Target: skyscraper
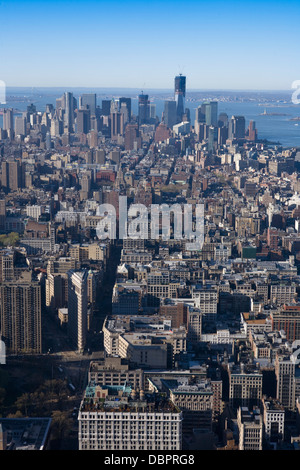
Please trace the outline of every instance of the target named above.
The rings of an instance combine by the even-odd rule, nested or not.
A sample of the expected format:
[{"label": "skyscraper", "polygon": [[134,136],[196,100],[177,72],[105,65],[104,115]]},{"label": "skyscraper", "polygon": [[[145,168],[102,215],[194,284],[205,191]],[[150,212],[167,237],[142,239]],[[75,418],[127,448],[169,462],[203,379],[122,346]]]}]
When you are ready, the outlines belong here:
[{"label": "skyscraper", "polygon": [[177,123],[181,122],[182,121],[182,117],[185,111],[185,104],[186,82],[186,77],[181,75],[175,77],[175,97],[176,105],[177,119]]},{"label": "skyscraper", "polygon": [[87,94],[82,94],[79,98],[79,109],[81,109],[90,110],[90,114],[91,116],[96,114],[96,94],[94,93],[85,93]]},{"label": "skyscraper", "polygon": [[69,271],[68,274],[68,334],[73,347],[77,350],[82,352],[84,349],[86,341],[87,327],[87,312],[88,308],[87,293],[87,283],[88,271],[84,270],[79,272]]},{"label": "skyscraper", "polygon": [[65,110],[64,118],[64,122],[65,130],[68,132],[73,132],[74,120],[74,100],[73,93],[69,92],[65,92],[64,97],[64,112]]},{"label": "skyscraper", "polygon": [[143,92],[139,95],[138,100],[138,112],[139,124],[141,125],[147,123],[148,123],[150,116],[150,104],[148,95],[144,95]]},{"label": "skyscraper", "polygon": [[4,189],[6,190],[15,191],[22,187],[22,166],[19,160],[15,160],[17,161],[11,160],[13,161],[2,161],[2,178],[1,182]]},{"label": "skyscraper", "polygon": [[207,102],[205,108],[205,121],[208,126],[217,126],[218,122],[218,102],[216,101],[210,101],[212,102]]},{"label": "skyscraper", "polygon": [[174,100],[166,100],[164,103],[164,122],[167,127],[171,129],[176,124],[177,120],[176,101]]},{"label": "skyscraper", "polygon": [[245,120],[244,116],[232,116],[232,117],[229,122],[228,137],[230,139],[244,139],[245,137]]},{"label": "skyscraper", "polygon": [[132,114],[131,107],[131,98],[125,97],[121,97],[120,99],[119,97],[120,110],[122,106],[122,104],[125,104],[127,109],[128,115],[128,120],[130,123],[131,117],[131,112]]},{"label": "skyscraper", "polygon": [[77,133],[80,134],[87,134],[90,130],[90,110],[88,109],[79,109],[77,112],[77,117],[76,121],[77,125]]},{"label": "skyscraper", "polygon": [[110,114],[111,100],[102,100],[102,115],[107,116],[111,115]]},{"label": "skyscraper", "polygon": [[117,139],[118,135],[123,135],[124,131],[124,114],[118,111],[113,111],[110,116],[111,120],[111,139]]},{"label": "skyscraper", "polygon": [[16,280],[3,282],[0,287],[0,313],[1,333],[8,351],[14,354],[23,353],[35,353],[37,354],[42,352],[41,326],[41,288],[39,283],[31,280],[26,272],[26,277],[21,277]]},{"label": "skyscraper", "polygon": [[5,108],[3,111],[3,130],[7,131],[9,136],[11,136],[13,132],[14,128],[13,121],[13,109],[9,109]]},{"label": "skyscraper", "polygon": [[17,116],[15,119],[15,134],[16,136],[20,135],[21,136],[25,136],[26,134],[26,117],[22,116]]}]

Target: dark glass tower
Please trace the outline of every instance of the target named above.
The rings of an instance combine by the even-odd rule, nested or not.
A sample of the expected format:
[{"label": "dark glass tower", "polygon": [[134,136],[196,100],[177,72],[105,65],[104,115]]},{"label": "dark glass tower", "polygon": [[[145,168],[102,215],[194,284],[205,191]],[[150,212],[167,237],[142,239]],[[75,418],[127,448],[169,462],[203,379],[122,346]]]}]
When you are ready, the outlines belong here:
[{"label": "dark glass tower", "polygon": [[175,77],[175,96],[176,106],[177,118],[177,122],[181,122],[182,121],[182,117],[185,111],[185,104],[186,82],[186,77],[181,75]]},{"label": "dark glass tower", "polygon": [[150,104],[148,95],[144,95],[143,93],[139,95],[138,102],[138,112],[139,124],[141,125],[149,122],[150,116]]}]

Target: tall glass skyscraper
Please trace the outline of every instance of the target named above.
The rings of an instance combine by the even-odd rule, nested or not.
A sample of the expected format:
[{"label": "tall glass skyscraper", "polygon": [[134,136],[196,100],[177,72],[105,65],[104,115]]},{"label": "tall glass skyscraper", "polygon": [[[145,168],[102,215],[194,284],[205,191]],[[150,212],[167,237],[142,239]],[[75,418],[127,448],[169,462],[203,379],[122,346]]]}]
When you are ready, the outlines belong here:
[{"label": "tall glass skyscraper", "polygon": [[175,77],[175,99],[176,103],[177,123],[178,123],[182,121],[182,117],[185,111],[185,104],[186,82],[186,77],[181,75]]},{"label": "tall glass skyscraper", "polygon": [[142,92],[139,96],[138,101],[138,112],[139,124],[141,125],[149,122],[150,114],[150,104],[148,95],[144,95]]},{"label": "tall glass skyscraper", "polygon": [[177,116],[176,101],[172,100],[166,100],[164,103],[164,121],[166,126],[171,129],[176,124],[177,120]]}]

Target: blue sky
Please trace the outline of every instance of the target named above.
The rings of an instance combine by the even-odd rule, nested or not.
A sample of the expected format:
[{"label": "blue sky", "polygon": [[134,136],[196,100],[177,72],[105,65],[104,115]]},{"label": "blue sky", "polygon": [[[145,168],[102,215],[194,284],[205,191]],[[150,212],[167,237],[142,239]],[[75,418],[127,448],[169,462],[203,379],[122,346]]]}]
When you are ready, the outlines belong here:
[{"label": "blue sky", "polygon": [[294,80],[300,80],[299,39],[300,1],[213,1],[205,2],[200,0],[128,1],[113,0],[101,1],[36,1],[0,0],[0,80],[4,80],[7,86],[26,86],[41,87],[45,86],[82,87],[128,87],[144,89],[161,88],[172,88],[175,75],[181,72],[187,76],[187,89],[252,89],[289,90]]}]

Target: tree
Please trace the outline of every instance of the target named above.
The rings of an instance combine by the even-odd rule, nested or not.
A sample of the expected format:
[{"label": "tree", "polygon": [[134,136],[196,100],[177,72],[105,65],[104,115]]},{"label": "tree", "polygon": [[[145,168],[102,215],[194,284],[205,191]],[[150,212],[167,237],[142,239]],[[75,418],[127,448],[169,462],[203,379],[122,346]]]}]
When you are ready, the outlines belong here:
[{"label": "tree", "polygon": [[70,433],[72,426],[73,423],[71,418],[69,414],[69,412],[64,412],[56,410],[52,412],[52,420],[53,432],[54,436],[58,439],[62,439],[65,435]]}]

